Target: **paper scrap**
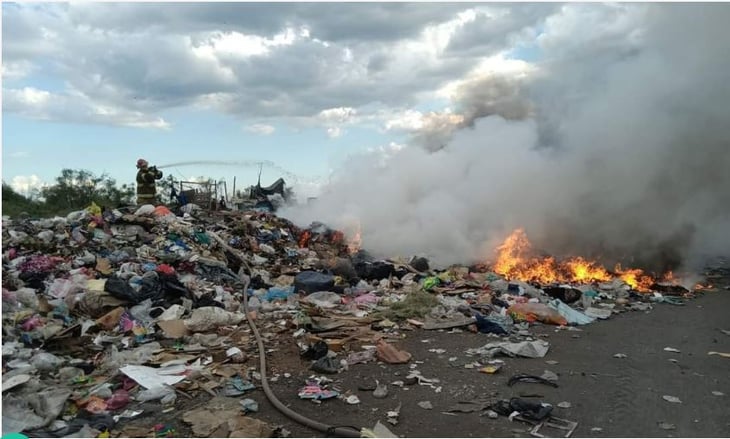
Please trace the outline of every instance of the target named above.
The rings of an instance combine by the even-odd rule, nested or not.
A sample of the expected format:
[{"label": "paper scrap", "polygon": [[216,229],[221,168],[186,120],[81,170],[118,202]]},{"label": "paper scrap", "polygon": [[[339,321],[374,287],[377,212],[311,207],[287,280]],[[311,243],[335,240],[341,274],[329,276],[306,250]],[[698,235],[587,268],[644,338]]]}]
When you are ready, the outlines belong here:
[{"label": "paper scrap", "polygon": [[158,387],[165,385],[173,385],[183,380],[186,376],[174,375],[165,375],[165,369],[160,374],[160,369],[136,365],[129,365],[121,368],[119,370],[139,384],[147,389]]}]

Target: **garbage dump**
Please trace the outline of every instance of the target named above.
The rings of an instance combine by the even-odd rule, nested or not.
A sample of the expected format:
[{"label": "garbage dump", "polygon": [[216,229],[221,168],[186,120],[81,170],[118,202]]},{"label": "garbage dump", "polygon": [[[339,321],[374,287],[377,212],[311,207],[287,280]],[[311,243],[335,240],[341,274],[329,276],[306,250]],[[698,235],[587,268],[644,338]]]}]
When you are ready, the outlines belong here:
[{"label": "garbage dump", "polygon": [[[488,374],[499,373],[506,361],[517,365],[521,358],[542,358],[550,353],[550,341],[535,339],[529,331],[535,325],[575,328],[600,322],[622,312],[644,311],[661,302],[679,306],[696,293],[677,284],[641,283],[604,272],[575,281],[542,282],[520,276],[517,264],[502,270],[485,265],[433,268],[425,258],[376,260],[341,233],[317,222],[303,229],[269,212],[174,212],[160,205],[130,210],[90,208],[61,217],[41,219],[3,219],[2,317],[3,321],[3,433],[19,432],[36,437],[174,436],[180,426],[154,420],[171,412],[198,437],[283,436],[292,425],[273,425],[261,420],[262,378],[256,362],[261,356],[247,320],[260,324],[267,350],[286,343],[296,343],[307,378],[298,383],[301,403],[363,405],[362,392],[372,392],[376,399],[409,397],[401,390],[410,386],[426,386],[438,393],[444,384],[440,378],[424,376],[417,368],[424,361],[401,347],[404,338],[433,331],[451,331],[456,338],[468,333],[481,337],[463,355],[471,361],[464,366]],[[408,375],[393,383],[374,382],[359,389],[339,389],[330,378],[376,361],[387,367],[410,367]],[[549,421],[553,405],[546,401],[517,398],[478,406],[488,416],[519,416],[536,424]],[[384,413],[382,420],[397,428],[401,405]],[[362,434],[393,435],[382,423],[374,429],[365,425]],[[513,379],[558,385],[551,378],[518,375]],[[195,408],[185,403],[200,397],[213,398]],[[241,268],[250,269],[248,288],[239,275]],[[438,409],[436,402],[419,401],[421,409]],[[132,425],[136,418],[146,418],[147,430]],[[435,356],[445,350],[431,349]]]}]

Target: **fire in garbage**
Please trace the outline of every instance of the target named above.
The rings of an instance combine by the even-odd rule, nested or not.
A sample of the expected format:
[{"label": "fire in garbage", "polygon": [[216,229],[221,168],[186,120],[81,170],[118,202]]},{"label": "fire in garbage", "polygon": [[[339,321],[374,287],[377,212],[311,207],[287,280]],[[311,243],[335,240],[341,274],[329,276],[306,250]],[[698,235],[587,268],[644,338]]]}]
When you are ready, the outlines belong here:
[{"label": "fire in garbage", "polygon": [[350,254],[355,254],[360,250],[362,246],[362,242],[361,229],[359,221],[355,221],[354,230],[352,234],[352,237],[348,239],[347,247]]},{"label": "fire in garbage", "polygon": [[652,290],[651,286],[658,282],[679,285],[681,280],[670,271],[658,279],[638,268],[631,268],[623,269],[619,263],[614,268],[613,273],[609,271],[596,261],[590,261],[580,257],[572,257],[562,261],[558,261],[553,257],[535,257],[525,230],[520,228],[513,231],[496,249],[497,255],[492,267],[493,271],[511,280],[517,280],[542,284],[559,283],[581,283],[604,282],[619,278],[635,290],[642,292],[648,292]]}]

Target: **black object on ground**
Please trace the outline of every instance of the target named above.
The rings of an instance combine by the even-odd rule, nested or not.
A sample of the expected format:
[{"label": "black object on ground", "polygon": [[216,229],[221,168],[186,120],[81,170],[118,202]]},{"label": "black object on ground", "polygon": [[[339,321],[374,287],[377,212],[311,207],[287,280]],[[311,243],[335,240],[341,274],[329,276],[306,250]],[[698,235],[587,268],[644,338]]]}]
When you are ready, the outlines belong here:
[{"label": "black object on ground", "polygon": [[558,384],[554,382],[538,376],[526,374],[518,374],[513,376],[509,379],[507,383],[510,387],[519,382],[536,383],[548,385],[557,388]]}]

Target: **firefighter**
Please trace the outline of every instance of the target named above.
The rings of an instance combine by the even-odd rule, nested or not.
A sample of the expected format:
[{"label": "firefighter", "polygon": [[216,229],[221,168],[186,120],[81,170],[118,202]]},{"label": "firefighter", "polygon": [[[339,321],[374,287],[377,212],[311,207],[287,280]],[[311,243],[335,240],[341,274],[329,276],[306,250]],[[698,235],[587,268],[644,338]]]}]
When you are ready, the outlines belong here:
[{"label": "firefighter", "polygon": [[137,161],[137,166],[138,170],[136,178],[137,188],[137,205],[150,204],[156,204],[156,185],[155,181],[161,179],[163,175],[155,166],[150,167],[148,162],[142,158]]}]

